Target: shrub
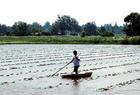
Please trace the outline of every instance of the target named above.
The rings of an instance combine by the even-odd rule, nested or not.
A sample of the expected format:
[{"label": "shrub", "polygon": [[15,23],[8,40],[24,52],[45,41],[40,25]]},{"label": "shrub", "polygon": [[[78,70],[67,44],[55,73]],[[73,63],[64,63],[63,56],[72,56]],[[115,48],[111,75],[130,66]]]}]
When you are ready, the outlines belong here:
[{"label": "shrub", "polygon": [[85,35],[85,32],[82,32],[80,36],[83,37],[85,37],[86,33]]},{"label": "shrub", "polygon": [[115,35],[111,32],[106,32],[100,35],[103,37],[113,37]]}]

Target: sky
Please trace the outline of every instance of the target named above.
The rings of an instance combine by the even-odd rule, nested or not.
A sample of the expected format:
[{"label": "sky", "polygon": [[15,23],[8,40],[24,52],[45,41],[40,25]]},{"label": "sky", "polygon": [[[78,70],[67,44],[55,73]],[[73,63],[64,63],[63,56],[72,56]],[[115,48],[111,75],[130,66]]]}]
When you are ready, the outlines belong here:
[{"label": "sky", "polygon": [[136,12],[140,13],[140,1],[138,0],[0,0],[0,24],[5,24],[10,26],[14,24],[14,22],[21,21],[22,21],[26,22],[30,24],[34,22],[37,22],[41,24],[42,25],[44,25],[45,22],[48,21],[51,23],[52,23],[57,19],[57,15],[61,15],[60,16],[64,15],[68,15],[74,18],[78,21],[80,25],[85,24],[85,23],[94,21],[98,27],[99,26],[105,24],[113,24],[117,23],[119,25],[123,25],[124,23],[124,17],[125,17],[132,12]]}]

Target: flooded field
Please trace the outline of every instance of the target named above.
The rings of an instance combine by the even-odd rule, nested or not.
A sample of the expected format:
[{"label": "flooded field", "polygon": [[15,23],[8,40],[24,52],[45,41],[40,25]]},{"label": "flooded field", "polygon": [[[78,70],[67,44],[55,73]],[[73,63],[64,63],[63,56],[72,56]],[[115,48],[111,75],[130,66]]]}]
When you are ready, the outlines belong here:
[{"label": "flooded field", "polygon": [[[0,45],[0,95],[139,95],[140,91],[140,45],[42,45],[38,44],[36,45]],[[70,74],[73,70],[73,64],[71,64],[66,67],[59,72],[54,76],[50,76],[58,70],[65,65],[72,59],[73,55],[73,50],[77,50],[79,54],[81,60],[80,64],[79,72],[93,72],[92,77],[72,80],[73,79],[62,79],[61,76],[63,74]]]}]

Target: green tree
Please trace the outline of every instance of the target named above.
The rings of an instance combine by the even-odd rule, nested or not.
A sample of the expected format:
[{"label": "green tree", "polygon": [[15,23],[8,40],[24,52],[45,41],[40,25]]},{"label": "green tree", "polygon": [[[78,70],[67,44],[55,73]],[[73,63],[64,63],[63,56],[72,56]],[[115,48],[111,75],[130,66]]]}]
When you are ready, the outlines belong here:
[{"label": "green tree", "polygon": [[80,33],[81,29],[79,25],[77,20],[73,18],[72,18],[69,16],[64,15],[62,16],[58,16],[58,18],[55,22],[55,23],[52,24],[52,30],[53,34],[54,34],[58,35],[56,34],[62,35],[71,34],[75,34],[76,32],[76,34]]},{"label": "green tree", "polygon": [[124,18],[125,23],[126,21],[126,26],[128,26],[124,28],[124,32],[125,31],[127,35],[131,36],[135,36],[140,35],[140,14],[135,12],[134,14],[133,12],[131,13],[127,16]]},{"label": "green tree", "polygon": [[41,34],[44,30],[44,28],[37,22],[33,22],[31,26],[31,35],[36,35],[34,36],[38,35],[42,35]]},{"label": "green tree", "polygon": [[107,32],[106,31],[105,27],[103,26],[102,25],[99,29],[100,34]]},{"label": "green tree", "polygon": [[7,30],[7,26],[5,25],[0,24],[0,36],[2,36],[6,35]]},{"label": "green tree", "polygon": [[46,32],[51,32],[52,26],[51,27],[50,22],[47,21],[44,25],[43,28],[44,28]]},{"label": "green tree", "polygon": [[89,22],[85,24],[84,27],[85,35],[98,35],[99,33],[97,31],[97,27],[95,23],[96,22]]},{"label": "green tree", "polygon": [[53,23],[52,26],[52,30],[51,31],[52,35],[58,35],[62,34],[58,23],[56,22],[57,23]]},{"label": "green tree", "polygon": [[17,23],[16,21],[12,27],[13,31],[13,34],[16,36],[24,36],[29,35],[28,28],[28,27],[27,23],[19,21]]}]

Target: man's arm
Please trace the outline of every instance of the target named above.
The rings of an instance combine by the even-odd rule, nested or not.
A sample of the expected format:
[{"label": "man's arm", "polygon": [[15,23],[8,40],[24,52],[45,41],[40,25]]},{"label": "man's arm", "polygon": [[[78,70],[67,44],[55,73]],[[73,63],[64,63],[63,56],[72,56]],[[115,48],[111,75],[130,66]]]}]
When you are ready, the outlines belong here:
[{"label": "man's arm", "polygon": [[72,63],[74,59],[73,57],[72,60],[68,63]]},{"label": "man's arm", "polygon": [[79,61],[81,60],[79,59],[77,55],[76,59]]}]

